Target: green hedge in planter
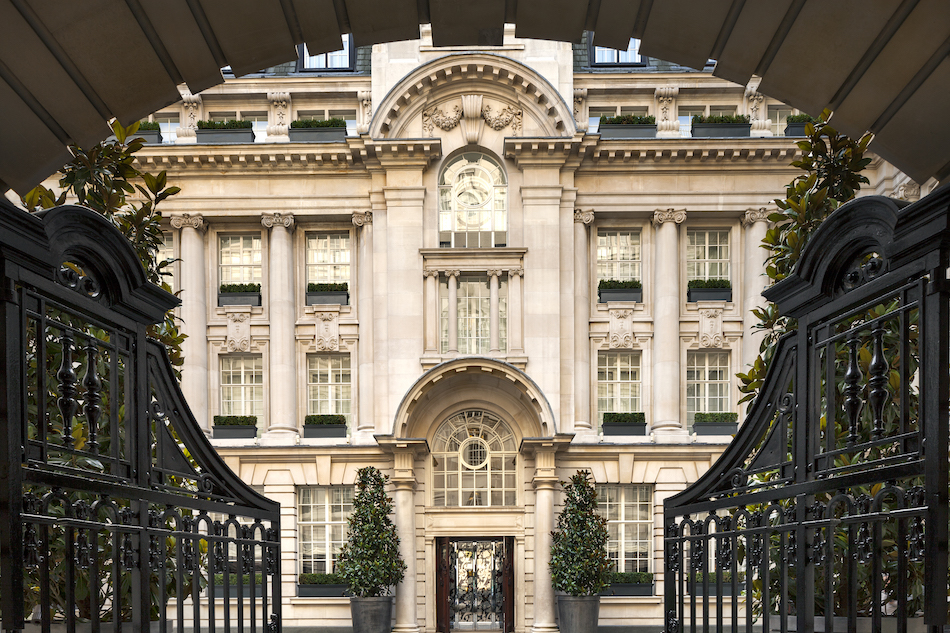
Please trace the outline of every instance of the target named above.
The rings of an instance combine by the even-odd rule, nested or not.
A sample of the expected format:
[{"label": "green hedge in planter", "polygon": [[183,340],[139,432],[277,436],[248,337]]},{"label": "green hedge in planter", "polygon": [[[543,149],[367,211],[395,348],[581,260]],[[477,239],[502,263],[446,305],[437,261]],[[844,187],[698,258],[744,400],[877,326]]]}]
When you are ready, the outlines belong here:
[{"label": "green hedge in planter", "polygon": [[215,415],[213,418],[213,424],[217,426],[257,426],[257,416],[231,416]]},{"label": "green hedge in planter", "polygon": [[303,573],[298,575],[298,584],[303,585],[331,585],[346,584],[345,581],[341,575],[334,573]]},{"label": "green hedge in planter", "polygon": [[199,120],[197,123],[197,129],[249,129],[253,127],[253,122],[251,121],[232,120],[220,121],[213,121]]},{"label": "green hedge in planter", "polygon": [[157,122],[143,121],[139,123],[138,131],[160,131],[160,124]]},{"label": "green hedge in planter", "polygon": [[786,119],[786,124],[791,124],[814,123],[818,120],[810,115],[803,113],[797,114],[789,115]]},{"label": "green hedge in planter", "polygon": [[[214,575],[214,584],[220,586],[224,585],[224,572],[219,572]],[[239,582],[238,575],[237,573],[231,573],[229,576],[229,584],[232,586],[237,586]],[[263,584],[263,577],[262,573],[255,573],[253,583],[254,584],[259,586]],[[240,580],[241,584],[246,585],[252,584],[251,578],[250,574],[244,574]]]},{"label": "green hedge in planter", "polygon": [[258,293],[261,291],[261,284],[257,283],[247,283],[245,284],[221,284],[218,292],[222,294],[243,292]]},{"label": "green hedge in planter", "polygon": [[348,283],[308,283],[307,288],[307,292],[339,292],[348,291]]},{"label": "green hedge in planter", "polygon": [[714,115],[708,116],[694,115],[692,118],[692,124],[750,124],[750,115]]},{"label": "green hedge in planter", "polygon": [[609,584],[651,584],[653,581],[653,574],[648,572],[614,572],[610,575]]},{"label": "green hedge in planter", "polygon": [[600,125],[655,125],[656,121],[655,117],[651,115],[639,115],[627,114],[613,117],[601,116],[600,121]]},{"label": "green hedge in planter", "polygon": [[629,280],[601,279],[598,284],[598,290],[627,289],[638,289],[642,288],[642,284],[640,280],[633,279]]},{"label": "green hedge in planter", "polygon": [[645,412],[630,412],[626,413],[606,412],[603,417],[603,424],[641,424],[645,423]]},{"label": "green hedge in planter", "polygon": [[[732,583],[732,570],[725,570],[720,572],[713,571],[709,572],[708,583],[711,585],[717,582],[717,577],[721,574],[723,583]],[[704,582],[704,572],[699,571],[695,573],[695,580],[697,584]],[[737,575],[737,581],[741,583],[745,580],[745,573],[740,571]]]},{"label": "green hedge in planter", "polygon": [[323,128],[327,127],[336,128],[346,128],[346,121],[341,118],[331,118],[326,120],[295,120],[291,122],[290,127],[295,129],[312,128]]},{"label": "green hedge in planter", "polygon": [[734,412],[708,412],[706,413],[698,412],[694,414],[694,424],[733,424],[737,422],[738,414]]},{"label": "green hedge in planter", "polygon": [[728,279],[694,279],[688,281],[687,288],[692,289],[719,288],[731,288],[731,281]]},{"label": "green hedge in planter", "polygon": [[346,419],[344,415],[332,414],[324,414],[320,415],[306,415],[304,423],[307,425],[323,425],[344,424],[346,423]]}]

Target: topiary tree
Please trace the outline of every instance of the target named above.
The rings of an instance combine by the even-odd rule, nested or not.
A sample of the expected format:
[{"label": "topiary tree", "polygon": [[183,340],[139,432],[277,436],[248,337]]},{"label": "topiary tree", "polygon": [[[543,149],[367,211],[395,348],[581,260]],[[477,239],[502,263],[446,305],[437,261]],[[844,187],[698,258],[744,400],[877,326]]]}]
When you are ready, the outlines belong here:
[{"label": "topiary tree", "polygon": [[395,526],[389,516],[393,510],[393,505],[384,488],[387,478],[374,467],[365,467],[358,471],[357,490],[348,524],[348,541],[342,549],[335,570],[343,579],[352,595],[360,597],[373,597],[387,595],[390,589],[403,580],[406,566],[399,553],[399,541]]},{"label": "topiary tree", "polygon": [[597,514],[597,495],[588,471],[578,470],[569,482],[562,482],[565,494],[565,505],[558,518],[557,529],[552,533],[553,541],[550,567],[554,589],[576,596],[596,595],[610,583],[610,563],[607,553],[608,532],[606,519]]}]

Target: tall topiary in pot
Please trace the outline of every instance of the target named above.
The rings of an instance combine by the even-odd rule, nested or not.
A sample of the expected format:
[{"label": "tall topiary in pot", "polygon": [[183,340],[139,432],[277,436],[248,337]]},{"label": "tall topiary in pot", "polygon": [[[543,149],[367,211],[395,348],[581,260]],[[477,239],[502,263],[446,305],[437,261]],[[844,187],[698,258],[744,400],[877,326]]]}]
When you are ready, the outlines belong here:
[{"label": "tall topiary in pot", "polygon": [[566,593],[558,597],[559,630],[574,633],[596,633],[599,615],[599,592],[609,584],[610,564],[607,554],[608,531],[606,519],[597,514],[597,495],[588,471],[579,471],[567,482],[562,482],[565,494],[564,507],[558,518],[557,529],[552,533],[553,541],[550,568],[554,589]]},{"label": "tall topiary in pot", "polygon": [[402,581],[406,566],[399,553],[399,541],[395,526],[389,516],[393,510],[393,503],[384,489],[387,478],[374,467],[365,467],[358,471],[357,490],[348,524],[347,542],[342,549],[335,570],[343,579],[351,596],[351,612],[354,633],[389,633],[393,606],[392,588]]}]

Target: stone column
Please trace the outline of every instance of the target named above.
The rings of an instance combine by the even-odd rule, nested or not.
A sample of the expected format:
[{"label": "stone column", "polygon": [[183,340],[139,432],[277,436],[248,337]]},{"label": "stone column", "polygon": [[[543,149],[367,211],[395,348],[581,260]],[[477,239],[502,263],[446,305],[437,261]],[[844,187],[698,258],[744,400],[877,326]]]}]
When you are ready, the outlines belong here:
[{"label": "stone column", "polygon": [[297,415],[295,333],[295,297],[292,234],[294,227],[294,217],[290,214],[265,214],[260,223],[270,231],[268,279],[269,345],[270,412],[268,430],[262,438],[262,443],[294,444],[300,421]]},{"label": "stone column", "polygon": [[182,214],[171,218],[171,225],[180,231],[181,279],[180,283],[182,303],[181,312],[183,333],[188,335],[182,345],[184,360],[181,385],[185,397],[201,429],[210,436],[208,413],[208,392],[207,301],[206,262],[204,238],[208,225],[201,215]]},{"label": "stone column", "polygon": [[373,435],[375,431],[374,398],[374,351],[373,330],[374,326],[373,275],[373,212],[358,213],[352,214],[352,222],[356,228],[358,244],[357,269],[357,312],[359,327],[358,361],[359,365],[357,390],[358,398],[358,418],[356,424],[356,432],[351,439],[354,444],[369,444],[374,442]]},{"label": "stone column", "polygon": [[503,272],[500,270],[488,270],[490,289],[490,352],[496,354],[500,352],[500,328],[499,277]]},{"label": "stone column", "polygon": [[[399,540],[399,552],[406,564],[406,568],[403,580],[396,588],[395,603],[395,625],[392,633],[416,633],[420,631],[416,614],[417,584],[415,540],[415,520],[414,495],[416,483],[414,477],[394,477],[392,481],[395,487],[394,503],[396,515],[395,519]],[[396,461],[409,460],[409,472],[412,473],[411,462],[413,456],[411,452],[405,453],[396,452]]]},{"label": "stone column", "polygon": [[549,566],[551,555],[552,538],[551,533],[554,527],[554,491],[558,481],[555,472],[555,451],[540,451],[536,453],[536,472],[532,482],[535,490],[534,569],[534,610],[533,633],[551,633],[559,631],[555,621],[556,600],[551,579]]},{"label": "stone column", "polygon": [[458,285],[458,278],[461,272],[455,269],[451,271],[446,271],[448,283],[448,352],[458,354],[458,301],[457,297]]},{"label": "stone column", "polygon": [[440,353],[439,326],[440,314],[438,292],[438,284],[439,270],[427,269],[423,272],[425,279],[425,351],[427,355],[436,355]]},{"label": "stone column", "polygon": [[751,313],[753,309],[764,306],[766,302],[761,294],[768,284],[768,278],[765,274],[765,260],[768,252],[760,247],[768,229],[768,210],[764,208],[747,210],[740,222],[744,228],[744,274],[743,285],[744,289],[742,311],[743,317],[742,370],[743,374],[756,359],[764,332],[752,329],[757,320]]},{"label": "stone column", "polygon": [[680,419],[680,386],[683,381],[680,363],[680,310],[684,300],[680,287],[680,265],[678,232],[677,225],[686,220],[685,210],[668,209],[655,211],[653,222],[656,232],[655,239],[654,322],[653,352],[654,360],[653,392],[654,398],[654,416],[652,428],[659,440],[662,436],[682,435],[685,428]]},{"label": "stone column", "polygon": [[592,225],[595,213],[591,210],[584,211],[577,209],[574,214],[574,338],[575,367],[574,376],[574,431],[579,436],[588,435],[592,440],[596,434],[592,432],[590,397],[590,337],[589,333],[590,313],[590,244],[588,228]]},{"label": "stone column", "polygon": [[514,355],[524,355],[523,316],[522,281],[523,269],[509,269],[509,296],[508,303],[509,309],[508,320],[509,354]]}]

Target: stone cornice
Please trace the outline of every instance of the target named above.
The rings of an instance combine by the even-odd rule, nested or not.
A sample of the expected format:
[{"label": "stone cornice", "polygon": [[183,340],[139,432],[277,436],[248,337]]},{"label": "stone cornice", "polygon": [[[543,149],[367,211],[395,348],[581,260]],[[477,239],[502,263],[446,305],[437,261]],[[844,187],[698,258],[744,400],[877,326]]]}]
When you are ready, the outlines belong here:
[{"label": "stone cornice", "polygon": [[773,167],[777,164],[785,166],[800,156],[800,150],[791,139],[783,137],[762,137],[756,138],[706,139],[702,138],[601,139],[597,144],[582,144],[578,150],[582,161],[581,168],[596,166],[620,166],[638,164],[645,165],[654,164],[699,165],[704,163],[729,164],[763,163]]},{"label": "stone cornice", "polygon": [[506,158],[514,160],[519,167],[532,167],[555,166],[560,167],[566,164],[572,155],[576,155],[582,144],[583,135],[579,134],[571,138],[544,138],[512,137],[506,138],[504,144],[504,153]]}]

